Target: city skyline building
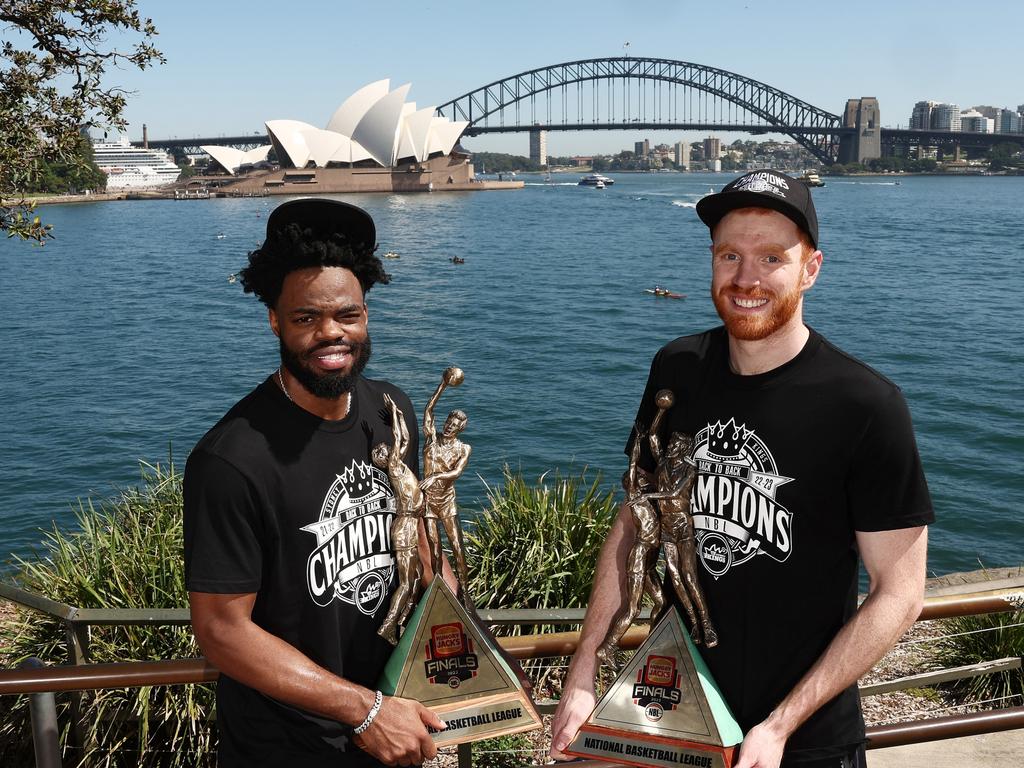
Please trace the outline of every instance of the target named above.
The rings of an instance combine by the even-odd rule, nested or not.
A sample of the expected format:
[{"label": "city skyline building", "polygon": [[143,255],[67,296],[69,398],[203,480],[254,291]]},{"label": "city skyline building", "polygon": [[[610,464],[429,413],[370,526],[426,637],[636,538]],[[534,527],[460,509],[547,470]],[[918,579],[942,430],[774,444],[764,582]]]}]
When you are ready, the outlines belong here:
[{"label": "city skyline building", "polygon": [[1001,108],[988,105],[977,105],[970,108],[975,111],[976,111],[986,118],[996,119],[1001,111]]},{"label": "city skyline building", "polygon": [[530,160],[542,165],[547,165],[547,132],[539,129],[530,130],[529,137],[529,153]]},{"label": "city skyline building", "polygon": [[691,166],[690,153],[690,143],[685,141],[677,141],[674,146],[674,161],[677,168],[683,169],[689,171]]},{"label": "city skyline building", "polygon": [[703,148],[705,160],[709,163],[721,157],[722,143],[720,139],[715,137],[708,137],[703,140]]},{"label": "city skyline building", "polygon": [[928,100],[917,102],[914,107],[909,122],[909,128],[913,130],[928,130],[932,128],[932,112],[939,102]]},{"label": "city skyline building", "polygon": [[994,121],[975,109],[972,109],[961,112],[960,117],[960,131],[974,133],[991,133],[990,124]]},{"label": "city skyline building", "polygon": [[950,103],[939,103],[934,108],[932,112],[932,117],[931,128],[935,130],[950,131],[961,131],[961,111],[959,105]]},{"label": "city skyline building", "polygon": [[650,143],[649,139],[643,139],[645,140],[634,142],[634,154],[639,158],[646,158],[650,151]]},{"label": "city skyline building", "polygon": [[1018,106],[1016,110],[988,105],[977,105],[966,110],[961,110],[958,105],[929,100],[916,102],[910,117],[909,129],[983,133],[1024,133],[1024,104]]},{"label": "city skyline building", "polygon": [[999,119],[997,124],[996,131],[1000,133],[1007,133],[1018,134],[1024,132],[1024,119],[1019,112],[1015,112],[1009,109],[1001,109]]}]

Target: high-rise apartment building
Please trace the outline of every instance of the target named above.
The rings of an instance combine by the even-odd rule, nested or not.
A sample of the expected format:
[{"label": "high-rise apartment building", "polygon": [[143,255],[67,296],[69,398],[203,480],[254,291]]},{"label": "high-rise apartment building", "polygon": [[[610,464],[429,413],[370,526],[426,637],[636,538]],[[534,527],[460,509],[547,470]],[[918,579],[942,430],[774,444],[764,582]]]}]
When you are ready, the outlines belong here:
[{"label": "high-rise apartment building", "polygon": [[647,138],[642,141],[635,142],[634,149],[635,155],[639,158],[646,158],[650,152],[650,143]]},{"label": "high-rise apartment building", "polygon": [[546,137],[546,131],[537,129],[530,130],[530,159],[540,165],[547,165]]},{"label": "high-rise apartment building", "polygon": [[708,137],[703,140],[703,145],[705,160],[710,163],[721,156],[721,140],[714,137]]},{"label": "high-rise apartment building", "polygon": [[1018,134],[1024,132],[1024,119],[1020,114],[1009,109],[1002,109],[996,127],[996,132]]},{"label": "high-rise apartment building", "polygon": [[932,113],[931,128],[935,130],[950,131],[957,132],[961,130],[960,116],[961,112],[959,105],[953,104],[939,103],[933,108]]},{"label": "high-rise apartment building", "polygon": [[675,164],[678,169],[690,170],[690,142],[680,141],[675,144]]},{"label": "high-rise apartment building", "polygon": [[932,112],[939,102],[930,101],[920,101],[915,104],[910,118],[909,125],[909,129],[926,130],[932,128]]},{"label": "high-rise apartment building", "polygon": [[975,109],[962,111],[960,115],[960,131],[972,133],[989,133],[988,127],[989,119]]}]

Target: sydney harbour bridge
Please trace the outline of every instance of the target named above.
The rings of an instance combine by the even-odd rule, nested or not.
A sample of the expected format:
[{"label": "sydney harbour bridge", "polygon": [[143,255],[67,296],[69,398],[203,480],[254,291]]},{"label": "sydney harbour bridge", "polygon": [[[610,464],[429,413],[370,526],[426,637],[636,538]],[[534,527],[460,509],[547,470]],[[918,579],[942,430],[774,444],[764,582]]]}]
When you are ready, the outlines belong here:
[{"label": "sydney harbour bridge", "polygon": [[[758,80],[714,67],[669,59],[622,56],[571,61],[522,72],[472,90],[439,106],[436,112],[452,121],[468,121],[464,135],[540,131],[647,130],[705,131],[789,135],[826,166],[838,162],[860,162],[885,155],[904,154],[920,146],[937,147],[940,152],[988,149],[1001,135],[881,128],[877,99],[848,99],[843,114],[835,114]],[[149,140],[147,145],[184,153],[199,152],[200,145],[221,144],[248,150],[264,142],[263,134],[206,138]]]}]

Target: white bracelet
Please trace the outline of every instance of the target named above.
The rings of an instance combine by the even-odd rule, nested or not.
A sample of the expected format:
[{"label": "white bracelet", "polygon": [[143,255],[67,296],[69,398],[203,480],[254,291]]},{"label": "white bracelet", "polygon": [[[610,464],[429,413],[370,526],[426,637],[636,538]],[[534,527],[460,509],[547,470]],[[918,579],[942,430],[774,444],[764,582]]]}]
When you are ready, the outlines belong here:
[{"label": "white bracelet", "polygon": [[372,723],[379,712],[382,705],[383,695],[378,689],[375,694],[374,702],[363,722],[353,730],[354,735],[359,735],[366,731]]}]

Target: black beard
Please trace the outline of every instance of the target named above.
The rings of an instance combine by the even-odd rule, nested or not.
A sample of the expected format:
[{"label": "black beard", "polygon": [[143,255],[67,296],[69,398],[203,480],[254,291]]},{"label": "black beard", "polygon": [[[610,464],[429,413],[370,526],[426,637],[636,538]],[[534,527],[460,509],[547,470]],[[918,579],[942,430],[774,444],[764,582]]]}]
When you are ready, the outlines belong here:
[{"label": "black beard", "polygon": [[[302,356],[287,348],[279,337],[279,346],[282,363],[292,376],[296,378],[305,389],[318,398],[337,400],[352,389],[370,359],[372,346],[368,335],[364,342],[346,342],[354,361],[348,373],[342,371],[322,373],[312,369],[305,364]],[[317,350],[336,344],[331,342],[319,345],[307,354],[313,355]]]}]

